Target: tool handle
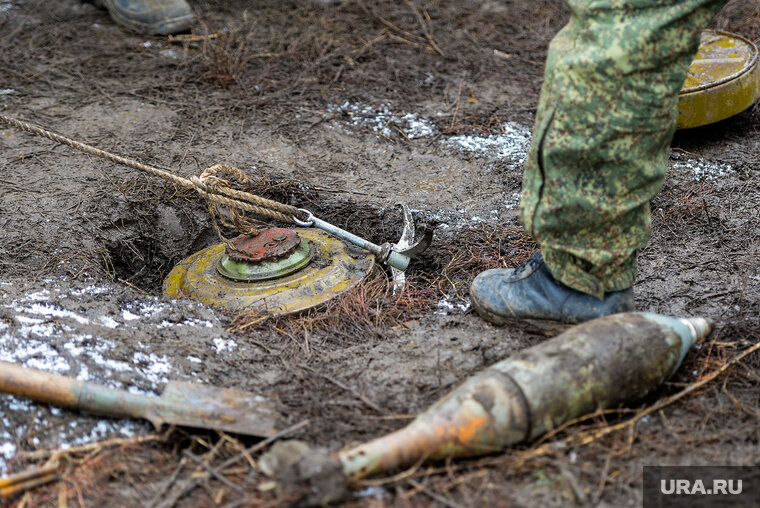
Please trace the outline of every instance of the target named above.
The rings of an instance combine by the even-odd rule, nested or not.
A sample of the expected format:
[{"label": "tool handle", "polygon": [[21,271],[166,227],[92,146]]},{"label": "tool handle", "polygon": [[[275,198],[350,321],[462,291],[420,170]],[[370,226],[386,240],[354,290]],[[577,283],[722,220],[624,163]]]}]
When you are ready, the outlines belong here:
[{"label": "tool handle", "polygon": [[307,215],[307,219],[303,221],[298,219],[297,217],[293,217],[294,222],[298,225],[305,227],[314,227],[330,233],[339,238],[347,241],[359,247],[369,251],[378,256],[383,254],[382,247],[347,231],[337,226],[322,220],[316,217],[309,211],[305,209],[298,209],[302,212]]},{"label": "tool handle", "polygon": [[38,402],[47,403],[70,408],[77,408],[84,382],[72,378],[49,373],[34,369],[21,367],[7,362],[0,362],[0,392],[8,393],[20,397],[31,399]]},{"label": "tool handle", "polygon": [[294,216],[293,219],[296,224],[305,227],[315,227],[331,234],[343,240],[345,240],[376,255],[380,261],[400,270],[405,270],[410,262],[410,258],[402,253],[397,252],[392,250],[392,246],[388,243],[382,245],[378,245],[334,225],[315,217],[312,213],[304,209],[298,209],[307,215],[307,219],[303,221]]},{"label": "tool handle", "polygon": [[5,362],[0,362],[0,391],[39,402],[85,411],[104,416],[146,418],[159,428],[163,421],[154,412],[151,405],[154,398],[87,382],[68,377],[19,366]]}]

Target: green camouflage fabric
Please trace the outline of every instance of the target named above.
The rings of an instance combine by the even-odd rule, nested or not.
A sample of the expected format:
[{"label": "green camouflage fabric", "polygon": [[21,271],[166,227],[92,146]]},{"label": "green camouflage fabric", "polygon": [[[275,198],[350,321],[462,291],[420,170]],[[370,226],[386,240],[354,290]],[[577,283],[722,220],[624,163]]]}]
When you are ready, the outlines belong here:
[{"label": "green camouflage fabric", "polygon": [[604,293],[632,287],[636,273],[636,253],[647,244],[651,234],[650,201],[663,185],[669,151],[677,117],[677,97],[699,43],[699,33],[727,0],[565,0],[571,11],[570,23],[557,34],[550,46],[531,148],[525,165],[520,217],[526,229],[540,245],[546,264],[556,279],[573,288],[602,299]]}]

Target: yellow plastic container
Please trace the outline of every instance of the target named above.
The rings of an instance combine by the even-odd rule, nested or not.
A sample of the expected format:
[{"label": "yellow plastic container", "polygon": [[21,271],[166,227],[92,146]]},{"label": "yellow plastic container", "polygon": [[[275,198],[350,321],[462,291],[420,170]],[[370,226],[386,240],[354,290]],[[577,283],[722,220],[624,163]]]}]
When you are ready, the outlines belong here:
[{"label": "yellow plastic container", "polygon": [[750,41],[738,35],[709,30],[702,33],[700,47],[696,56],[689,68],[689,73],[679,96],[677,128],[682,129],[702,126],[728,118],[745,110],[760,98],[760,68],[758,64],[758,48]]}]

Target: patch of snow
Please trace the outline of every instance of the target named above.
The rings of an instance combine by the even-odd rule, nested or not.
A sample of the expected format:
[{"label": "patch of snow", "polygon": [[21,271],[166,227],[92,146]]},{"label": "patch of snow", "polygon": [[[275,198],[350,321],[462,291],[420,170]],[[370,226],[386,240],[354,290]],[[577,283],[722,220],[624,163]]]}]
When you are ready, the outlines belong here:
[{"label": "patch of snow", "polygon": [[486,157],[501,160],[508,160],[512,169],[521,166],[526,160],[531,138],[531,129],[514,122],[507,122],[502,125],[502,134],[483,136],[464,135],[452,136],[441,143],[457,148],[461,151],[471,153],[476,157]]},{"label": "patch of snow", "polygon": [[136,320],[143,317],[148,318],[153,316],[165,310],[166,305],[161,303],[155,303],[143,301],[139,301],[128,305],[122,311],[122,318],[126,321]]},{"label": "patch of snow", "polygon": [[[430,222],[434,222],[438,224],[438,229],[445,230],[451,229],[456,230],[481,224],[500,223],[499,210],[491,210],[489,217],[485,218],[475,215],[470,215],[466,210],[456,209],[445,209],[433,211],[427,210],[412,210],[413,213],[418,214],[426,221]],[[505,199],[505,209],[519,205],[519,193],[515,193],[512,198]],[[514,204],[510,204],[514,201]]]},{"label": "patch of snow", "polygon": [[49,290],[44,289],[37,292],[31,293],[25,296],[22,300],[27,302],[32,301],[47,301],[49,298]]},{"label": "patch of snow", "polygon": [[15,411],[31,411],[34,403],[31,400],[18,398],[14,396],[10,396],[10,402],[8,405],[9,409]]},{"label": "patch of snow", "polygon": [[515,209],[519,207],[521,196],[520,192],[515,192],[510,196],[506,197],[505,201],[503,203],[505,209]]},{"label": "patch of snow", "polygon": [[[92,341],[93,337],[90,335],[79,335],[72,338],[69,342],[65,343],[63,347],[73,356],[76,357],[80,356],[84,352],[86,352],[88,348],[84,347],[83,342],[88,341]],[[105,349],[103,348],[99,348],[96,344],[96,349]],[[92,345],[87,346],[91,349]]]},{"label": "patch of snow", "polygon": [[108,292],[109,288],[105,286],[99,286],[91,285],[87,287],[82,289],[71,290],[70,293],[72,296],[95,295],[103,294]]},{"label": "patch of snow", "polygon": [[172,371],[168,358],[164,355],[159,356],[153,353],[147,354],[143,352],[135,352],[133,356],[133,362],[138,366],[138,370],[143,374],[145,378],[155,385],[161,383],[165,383],[169,380],[164,376]]},{"label": "patch of snow", "polygon": [[[5,459],[0,461],[0,466],[4,462],[8,461],[15,456],[17,448],[15,444],[9,441],[0,444],[0,458]],[[0,472],[2,472],[2,468],[0,468]],[[10,438],[10,436],[7,437]]]},{"label": "patch of snow", "polygon": [[86,364],[82,363],[81,365],[80,363],[80,369],[76,377],[77,380],[84,381],[92,381],[89,370]]},{"label": "patch of snow", "polygon": [[[138,421],[123,419],[119,420],[99,420],[92,428],[88,434],[72,437],[61,443],[60,448],[66,449],[86,444],[92,442],[103,440],[116,433],[128,438],[135,436],[137,432],[144,425]],[[73,420],[71,428],[77,428],[77,422]]]},{"label": "patch of snow", "polygon": [[43,320],[39,318],[34,318],[21,315],[15,317],[16,321],[22,325],[31,326],[43,323]]},{"label": "patch of snow", "polygon": [[399,115],[393,114],[385,104],[379,110],[367,105],[361,105],[347,101],[340,105],[331,104],[327,106],[327,111],[331,113],[341,113],[349,118],[348,123],[353,126],[366,128],[384,136],[390,136],[396,131],[401,131],[406,138],[413,139],[434,136],[438,132],[435,125],[414,113],[407,113]]},{"label": "patch of snow", "polygon": [[436,309],[435,314],[442,315],[459,314],[464,313],[470,309],[471,304],[468,298],[451,297],[447,295],[436,303],[437,311]]},{"label": "patch of snow", "polygon": [[237,346],[236,342],[231,339],[226,340],[222,338],[214,338],[212,341],[214,348],[218,355],[225,351],[230,351],[234,350]]},{"label": "patch of snow", "polygon": [[58,352],[47,343],[40,340],[28,338],[28,334],[24,335],[20,341],[12,337],[8,332],[0,336],[0,360],[42,370],[60,373],[68,371],[70,368],[65,359],[60,356]]},{"label": "patch of snow", "polygon": [[213,328],[213,323],[207,320],[203,320],[199,319],[190,318],[180,322],[174,322],[166,320],[162,321],[156,328],[164,328],[176,326],[203,327],[210,328]]},{"label": "patch of snow", "polygon": [[[5,311],[5,319],[0,320],[0,360],[44,371],[72,376],[84,381],[92,381],[121,388],[118,373],[129,373],[130,391],[151,392],[140,389],[166,382],[172,367],[167,357],[146,351],[134,352],[126,362],[108,356],[114,355],[115,343],[94,333],[75,333],[77,326],[102,326],[104,331],[120,327],[143,328],[143,323],[129,323],[106,315],[90,319],[66,306],[68,302],[75,302],[77,297],[106,293],[109,287],[91,286],[81,289],[64,289],[51,280],[43,282],[49,289],[37,290],[11,300],[11,295],[0,291],[0,310]],[[34,430],[35,434],[29,443],[36,446],[72,447],[114,436],[131,437],[144,432],[145,422],[128,420],[102,420],[87,418],[70,422],[64,426],[51,424],[47,415],[60,416],[66,412],[58,408],[39,405],[28,400],[2,394],[0,398],[0,477],[8,473],[10,462],[19,451],[15,444],[18,438]],[[116,311],[127,317],[153,316],[167,306],[151,302],[135,301]],[[214,327],[212,322],[199,319],[187,319],[189,326]],[[10,288],[13,284],[0,282],[0,287]]]},{"label": "patch of snow", "polygon": [[119,326],[119,322],[118,322],[109,316],[100,316],[98,319],[98,324],[100,324],[108,328],[114,329],[118,327]]},{"label": "patch of snow", "polygon": [[122,309],[122,318],[127,321],[139,319],[140,317],[141,316],[137,315],[126,309]]},{"label": "patch of snow", "polygon": [[79,315],[73,312],[50,305],[46,305],[38,303],[35,303],[27,308],[19,307],[14,307],[14,310],[21,312],[26,312],[31,314],[40,315],[48,317],[67,318],[73,319],[81,324],[88,324],[90,320],[85,317]]},{"label": "patch of snow", "polygon": [[131,365],[121,361],[110,359],[104,358],[100,352],[96,351],[87,351],[87,356],[89,356],[92,361],[101,366],[107,369],[122,372],[131,371],[132,369]]},{"label": "patch of snow", "polygon": [[676,161],[672,166],[676,169],[687,169],[693,173],[695,180],[702,181],[700,180],[714,181],[735,172],[734,168],[730,164],[713,162],[703,159],[689,159]]}]

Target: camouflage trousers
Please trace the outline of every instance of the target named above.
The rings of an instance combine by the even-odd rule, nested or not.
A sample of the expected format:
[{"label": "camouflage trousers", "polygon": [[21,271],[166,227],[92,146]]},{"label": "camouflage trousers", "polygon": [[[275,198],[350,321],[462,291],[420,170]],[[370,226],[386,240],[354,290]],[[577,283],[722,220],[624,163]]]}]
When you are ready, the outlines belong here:
[{"label": "camouflage trousers", "polygon": [[631,287],[636,276],[636,253],[647,244],[651,234],[650,201],[663,185],[669,151],[677,117],[677,98],[698,45],[700,32],[727,0],[565,0],[571,11],[570,23],[558,33],[550,45],[531,147],[525,166],[521,206],[521,221],[541,247],[546,264],[556,278],[572,288],[602,298],[604,293]]}]

